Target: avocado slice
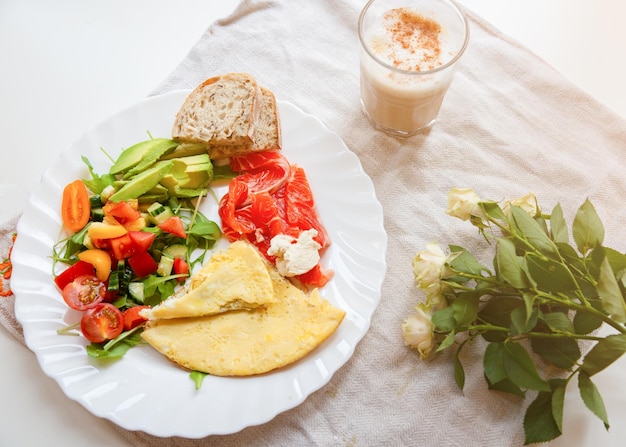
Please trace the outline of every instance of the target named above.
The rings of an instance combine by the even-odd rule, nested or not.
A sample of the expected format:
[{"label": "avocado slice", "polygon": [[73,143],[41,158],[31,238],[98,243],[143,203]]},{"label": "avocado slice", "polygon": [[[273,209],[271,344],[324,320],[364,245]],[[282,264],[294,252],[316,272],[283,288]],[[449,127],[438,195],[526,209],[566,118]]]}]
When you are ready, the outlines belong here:
[{"label": "avocado slice", "polygon": [[173,162],[167,161],[156,165],[136,175],[126,183],[108,199],[112,201],[117,202],[137,198],[143,194],[151,190],[158,184],[162,177],[170,171],[173,166]]},{"label": "avocado slice", "polygon": [[185,157],[202,154],[209,154],[206,146],[202,144],[196,143],[180,143],[175,149],[175,150],[161,157],[161,160],[177,158]]},{"label": "avocado slice", "polygon": [[172,162],[174,165],[170,172],[163,176],[160,182],[163,186],[167,187],[172,195],[177,196],[193,197],[205,189],[212,180],[213,176],[213,166],[207,153],[168,160],[168,162]]},{"label": "avocado slice", "polygon": [[169,148],[171,145],[171,150],[174,150],[178,144],[176,141],[164,138],[156,138],[144,141],[135,144],[123,150],[122,152],[110,169],[109,173],[114,175],[126,172],[139,164],[151,151],[155,151],[162,147]]},{"label": "avocado slice", "polygon": [[160,159],[160,157],[172,151],[177,147],[178,143],[173,140],[163,139],[159,139],[160,141],[148,150],[137,164],[126,172],[123,176],[124,179],[129,179],[149,168]]},{"label": "avocado slice", "polygon": [[165,202],[170,198],[170,193],[168,189],[164,186],[160,184],[157,184],[147,192],[138,197],[139,203],[144,203],[151,204],[157,202]]}]

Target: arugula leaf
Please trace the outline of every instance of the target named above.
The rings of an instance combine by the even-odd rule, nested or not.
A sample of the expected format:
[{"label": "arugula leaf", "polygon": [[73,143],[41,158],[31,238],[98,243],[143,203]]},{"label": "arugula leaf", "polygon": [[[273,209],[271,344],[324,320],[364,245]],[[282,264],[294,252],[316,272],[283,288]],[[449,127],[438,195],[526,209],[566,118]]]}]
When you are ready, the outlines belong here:
[{"label": "arugula leaf", "polygon": [[195,389],[198,390],[201,388],[202,383],[204,379],[204,378],[209,374],[198,371],[191,371],[189,377],[194,381],[195,385]]},{"label": "arugula leaf", "polygon": [[103,343],[92,343],[86,347],[87,354],[93,358],[106,359],[117,359],[123,357],[130,348],[139,344],[144,343],[140,336],[143,326],[138,326],[135,328],[124,332],[114,339]]},{"label": "arugula leaf", "polygon": [[83,182],[93,193],[98,194],[102,193],[103,189],[107,187],[113,185],[116,179],[114,175],[108,174],[101,176],[95,173],[94,169],[92,165],[86,156],[81,156],[82,161],[86,164],[90,173],[92,177],[91,180],[83,179]]}]

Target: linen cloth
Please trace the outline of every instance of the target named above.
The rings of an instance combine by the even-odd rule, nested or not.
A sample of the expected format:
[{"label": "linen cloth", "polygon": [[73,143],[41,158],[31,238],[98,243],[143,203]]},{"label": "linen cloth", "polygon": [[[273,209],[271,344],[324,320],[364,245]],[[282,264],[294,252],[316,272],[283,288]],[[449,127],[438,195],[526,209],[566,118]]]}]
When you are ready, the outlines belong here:
[{"label": "linen cloth", "polygon": [[[383,445],[446,446],[523,445],[522,420],[531,396],[523,400],[487,390],[482,371],[482,346],[479,341],[465,353],[466,385],[462,393],[454,382],[452,361],[446,353],[426,362],[402,344],[401,324],[422,297],[414,284],[411,260],[429,242],[461,245],[475,252],[479,238],[474,228],[445,214],[448,190],[453,187],[472,187],[483,199],[512,199],[533,190],[546,210],[560,202],[569,221],[585,198],[590,197],[606,226],[606,244],[624,252],[626,241],[620,240],[622,223],[626,220],[626,208],[619,206],[626,184],[623,168],[626,164],[626,122],[574,86],[541,59],[468,10],[471,32],[470,43],[443,104],[438,121],[430,131],[408,139],[395,139],[372,129],[359,106],[359,48],[356,19],[366,0],[243,0],[233,14],[210,25],[183,61],[152,93],[159,94],[182,88],[192,88],[209,77],[234,70],[252,73],[260,84],[271,89],[279,100],[286,100],[321,119],[332,130],[336,131],[358,157],[374,184],[384,211],[384,225],[388,234],[387,271],[379,307],[374,314],[370,328],[350,359],[323,388],[312,394],[305,402],[262,425],[250,427],[231,435],[211,436],[205,439],[159,438],[114,427],[137,446],[280,446],[321,445],[379,446]],[[1,299],[0,322],[20,338],[19,324],[11,317],[12,300]],[[5,241],[15,224],[15,220],[4,224],[1,236]]]}]

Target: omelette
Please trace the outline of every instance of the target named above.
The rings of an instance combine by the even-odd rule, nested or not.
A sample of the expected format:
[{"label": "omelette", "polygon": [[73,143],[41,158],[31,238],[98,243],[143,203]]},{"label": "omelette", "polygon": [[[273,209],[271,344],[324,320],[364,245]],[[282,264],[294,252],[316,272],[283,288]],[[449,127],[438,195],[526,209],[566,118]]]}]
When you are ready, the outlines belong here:
[{"label": "omelette", "polygon": [[265,263],[257,249],[247,242],[243,241],[237,241],[224,250],[214,253],[200,271],[193,275],[190,288],[167,299],[160,304],[150,309],[142,310],[141,315],[150,320],[164,318],[196,317],[210,315],[237,309],[252,309],[273,302],[275,298],[271,279]]},{"label": "omelette", "polygon": [[[170,360],[188,369],[218,376],[245,376],[265,373],[290,364],[304,357],[328,338],[341,323],[346,312],[334,306],[320,296],[317,288],[308,293],[300,289],[279,274],[271,264],[265,262],[265,268],[271,279],[274,301],[250,310],[237,309],[206,316],[155,319],[148,322],[142,333],[143,339]],[[211,280],[208,276],[198,287],[203,287]],[[248,277],[241,277],[240,281],[247,281]]]}]

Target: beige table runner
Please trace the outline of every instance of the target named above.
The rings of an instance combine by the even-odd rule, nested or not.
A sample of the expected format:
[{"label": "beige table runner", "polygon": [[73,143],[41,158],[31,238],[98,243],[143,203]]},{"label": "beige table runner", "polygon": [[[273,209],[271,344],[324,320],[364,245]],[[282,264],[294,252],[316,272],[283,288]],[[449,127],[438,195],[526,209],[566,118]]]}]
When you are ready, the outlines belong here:
[{"label": "beige table runner", "polygon": [[[411,270],[411,258],[429,242],[463,245],[471,250],[477,240],[475,229],[445,215],[447,191],[452,187],[472,187],[482,198],[509,199],[533,190],[547,209],[560,202],[569,218],[586,197],[590,197],[605,222],[608,245],[624,251],[626,242],[620,239],[626,208],[620,203],[626,188],[626,122],[572,85],[538,57],[468,11],[472,40],[443,106],[438,124],[428,133],[401,141],[373,131],[360,111],[357,18],[365,0],[270,1],[244,0],[232,15],[211,25],[180,65],[153,93],[193,87],[210,76],[231,71],[248,71],[263,85],[273,90],[278,99],[288,101],[317,116],[343,138],[349,148],[356,153],[374,183],[385,214],[384,224],[389,237],[388,273],[383,285],[381,301],[369,330],[350,361],[334,375],[329,384],[311,395],[301,406],[281,414],[265,425],[250,427],[234,435],[214,436],[202,440],[164,439],[116,428],[137,446],[285,446],[308,445],[376,446],[389,445],[452,446],[523,445],[522,416],[531,398],[524,401],[487,390],[483,377],[480,345],[470,351],[476,361],[466,364],[466,388],[462,394],[454,383],[451,361],[445,355],[425,363],[402,344],[401,323],[422,296],[415,288]],[[0,321],[19,338],[22,334],[11,314],[11,297],[0,300]],[[15,222],[5,223],[3,240],[7,241]]]}]

